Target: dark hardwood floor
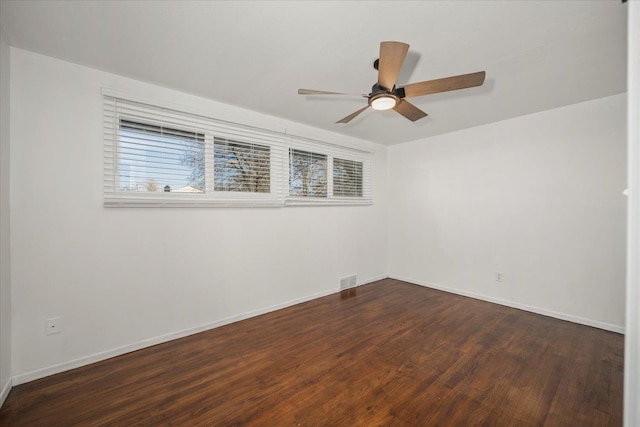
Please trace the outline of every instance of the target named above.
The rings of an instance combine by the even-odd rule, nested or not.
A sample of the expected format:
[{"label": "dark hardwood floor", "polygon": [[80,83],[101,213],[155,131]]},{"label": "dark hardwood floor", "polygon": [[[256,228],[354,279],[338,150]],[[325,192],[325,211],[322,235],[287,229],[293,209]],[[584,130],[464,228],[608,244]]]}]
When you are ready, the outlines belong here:
[{"label": "dark hardwood floor", "polygon": [[622,426],[623,339],[621,335],[388,279],[357,288],[357,295],[333,295],[15,387],[0,411],[1,426],[162,426],[399,426]]}]

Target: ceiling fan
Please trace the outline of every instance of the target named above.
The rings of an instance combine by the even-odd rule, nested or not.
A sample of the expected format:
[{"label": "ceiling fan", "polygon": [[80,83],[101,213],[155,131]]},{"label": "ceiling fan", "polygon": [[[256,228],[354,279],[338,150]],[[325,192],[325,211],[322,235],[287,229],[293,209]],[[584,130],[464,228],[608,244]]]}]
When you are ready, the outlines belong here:
[{"label": "ceiling fan", "polygon": [[368,99],[368,105],[343,118],[335,123],[348,123],[365,110],[370,107],[376,110],[385,110],[392,109],[413,122],[428,115],[405,99],[430,94],[456,90],[483,85],[485,78],[485,71],[408,84],[397,88],[395,83],[409,49],[409,45],[405,43],[394,41],[381,42],[379,59],[374,62],[374,67],[378,72],[378,81],[373,86],[370,94],[353,94],[305,89],[298,89],[298,95],[340,95],[361,96]]}]

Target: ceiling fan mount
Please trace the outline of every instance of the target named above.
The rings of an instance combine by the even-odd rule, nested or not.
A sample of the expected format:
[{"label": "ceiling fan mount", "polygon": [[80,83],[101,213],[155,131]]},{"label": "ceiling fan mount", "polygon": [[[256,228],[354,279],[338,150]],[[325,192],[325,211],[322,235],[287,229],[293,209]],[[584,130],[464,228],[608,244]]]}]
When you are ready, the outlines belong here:
[{"label": "ceiling fan mount", "polygon": [[[393,41],[387,41],[380,44],[380,57],[374,61],[373,66],[378,72],[378,81],[373,85],[370,94],[357,94],[368,99],[368,105],[335,123],[347,123],[370,107],[376,110],[385,110],[392,109],[410,120],[415,121],[427,116],[425,112],[408,102],[405,98],[415,97],[430,94],[480,86],[484,83],[485,75],[484,71],[409,84],[396,88],[396,80],[409,48],[409,44]],[[299,89],[297,94],[306,95],[357,95],[343,93],[304,89]]]}]

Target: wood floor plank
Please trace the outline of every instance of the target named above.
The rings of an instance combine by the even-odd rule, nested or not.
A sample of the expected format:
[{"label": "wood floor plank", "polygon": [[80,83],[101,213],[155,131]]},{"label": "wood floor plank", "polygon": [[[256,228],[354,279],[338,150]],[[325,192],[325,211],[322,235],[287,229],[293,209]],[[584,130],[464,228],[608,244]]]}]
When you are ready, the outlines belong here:
[{"label": "wood floor plank", "polygon": [[622,426],[623,339],[621,335],[393,280],[385,279],[344,294],[337,294],[138,351],[15,387],[0,410],[1,426],[202,426],[383,426],[392,425],[429,426],[567,426]]}]

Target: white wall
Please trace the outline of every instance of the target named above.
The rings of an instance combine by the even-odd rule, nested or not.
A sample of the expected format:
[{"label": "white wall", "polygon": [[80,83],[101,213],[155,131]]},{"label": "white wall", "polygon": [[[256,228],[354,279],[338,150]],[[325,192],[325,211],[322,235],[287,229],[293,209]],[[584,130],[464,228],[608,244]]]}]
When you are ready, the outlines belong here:
[{"label": "white wall", "polygon": [[[327,132],[16,49],[11,49],[11,137],[13,333],[13,383],[24,382],[135,348],[292,303],[339,290],[339,277],[357,273],[359,284],[386,276],[386,148]],[[143,97],[158,99],[207,111],[215,117],[317,139],[375,150],[374,206],[219,209],[198,208],[144,209],[106,209],[102,205],[102,110],[101,86]],[[45,318],[61,316],[62,334],[45,336]]]},{"label": "white wall", "polygon": [[[625,321],[625,198],[621,195],[625,185],[625,150],[626,96],[622,94],[391,147],[389,151],[389,204],[389,271],[391,276],[430,286],[621,332]],[[494,279],[494,271],[503,271],[504,281],[498,284]]]},{"label": "white wall", "polygon": [[628,71],[627,75],[628,101],[628,186],[629,190],[627,252],[627,285],[626,302],[627,314],[625,334],[624,427],[635,427],[640,425],[640,360],[640,2],[634,0],[628,4],[629,9],[628,18]]},{"label": "white wall", "polygon": [[[390,275],[412,281],[618,331],[624,323],[624,243],[625,95],[619,95],[397,146],[387,148],[16,49],[11,48],[11,277],[13,305],[12,375],[17,384],[157,342],[338,290],[338,277],[357,272],[360,283]],[[328,141],[375,150],[375,206],[366,207],[309,207],[261,209],[106,209],[102,207],[102,86],[139,96],[169,101],[209,112],[215,117]],[[44,319],[62,316],[62,334],[45,336]],[[495,269],[504,272],[504,284],[492,280]]]},{"label": "white wall", "polygon": [[9,148],[10,126],[10,48],[1,29],[0,30],[0,404],[1,406],[11,388],[11,289],[10,222],[10,152]]}]

